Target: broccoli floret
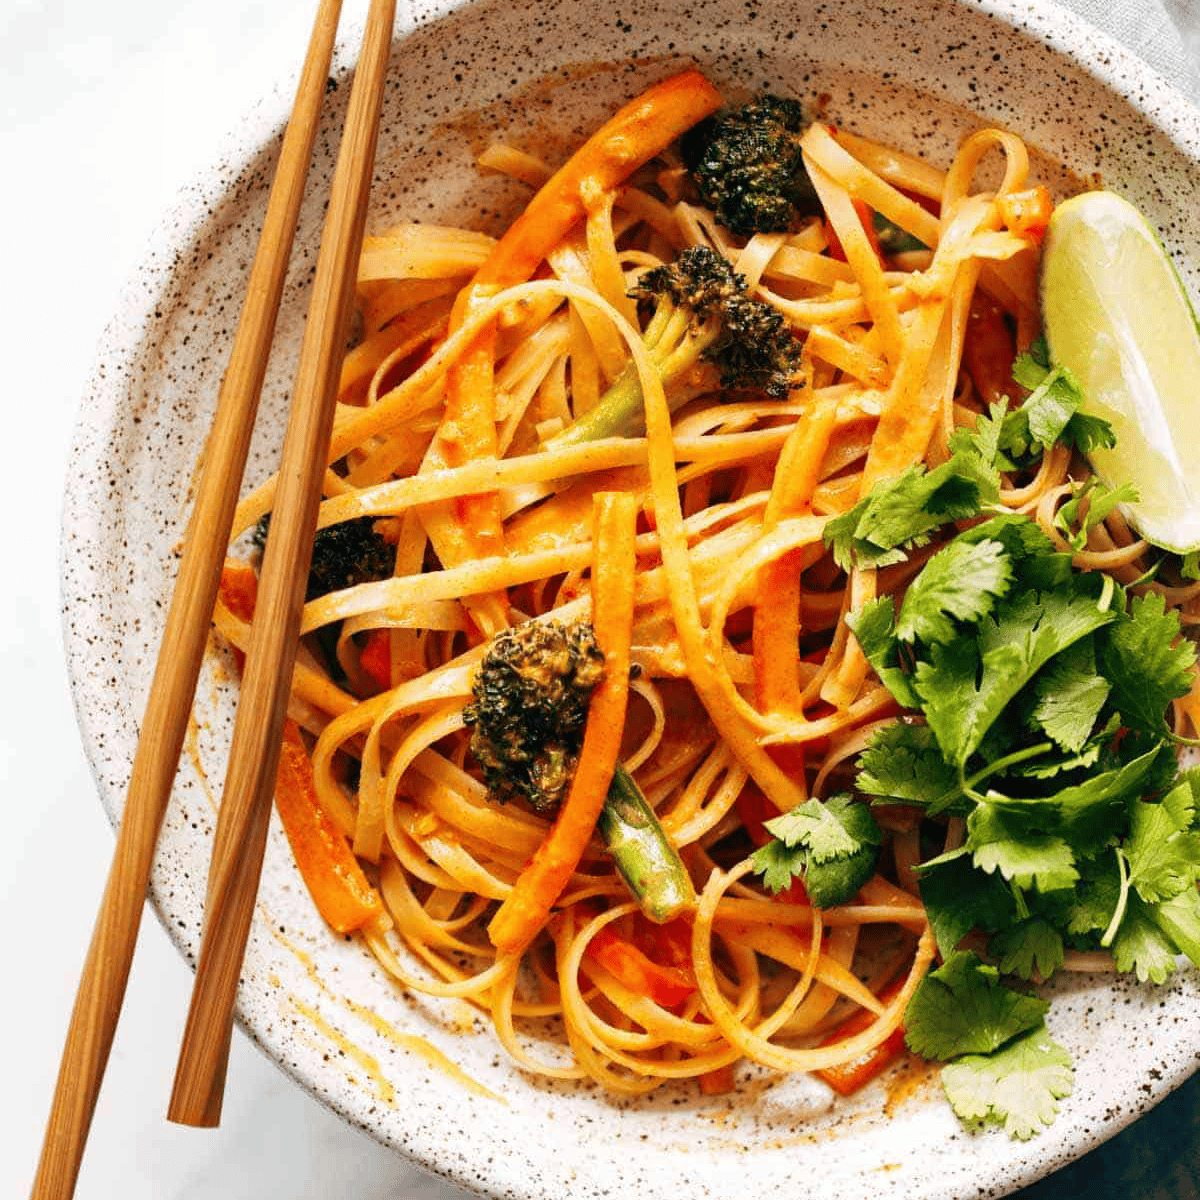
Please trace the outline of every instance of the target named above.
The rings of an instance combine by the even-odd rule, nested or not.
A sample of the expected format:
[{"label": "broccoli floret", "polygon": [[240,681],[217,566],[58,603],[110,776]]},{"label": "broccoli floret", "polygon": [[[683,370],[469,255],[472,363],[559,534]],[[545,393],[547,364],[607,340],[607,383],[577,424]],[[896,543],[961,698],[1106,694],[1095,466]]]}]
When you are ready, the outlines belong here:
[{"label": "broccoli floret", "polygon": [[[332,592],[360,584],[388,578],[393,574],[395,562],[395,548],[376,532],[372,518],[362,517],[318,530],[314,540],[312,559],[306,590],[306,602]],[[271,520],[269,512],[258,523],[252,535],[253,542],[261,551],[265,546]]]},{"label": "broccoli floret", "polygon": [[800,102],[766,93],[739,109],[711,116],[684,135],[680,145],[684,161],[705,204],[713,209],[719,221],[735,233],[747,236],[760,232],[779,232],[791,229],[799,218],[821,213],[821,206],[803,163],[800,142],[808,123]]},{"label": "broccoli floret", "polygon": [[[656,358],[665,350],[671,363],[679,355],[690,365],[698,356],[714,362],[720,370],[720,381],[723,387],[758,388],[775,398],[785,398],[800,364],[802,349],[778,311],[753,297],[746,289],[744,278],[734,271],[725,258],[707,247],[697,246],[685,250],[674,263],[644,272],[632,295],[657,304],[646,339],[657,324],[664,334],[653,342]],[[687,327],[678,342],[673,337],[682,315]]]},{"label": "broccoli floret", "polygon": [[[802,349],[778,311],[753,297],[724,257],[706,246],[686,248],[674,262],[645,271],[631,295],[656,306],[642,337],[673,408],[717,383],[724,387],[755,388],[779,399],[786,396],[800,365]],[[549,442],[555,447],[640,431],[644,400],[636,372],[630,369],[617,379],[592,409]]]},{"label": "broccoli floret", "polygon": [[[604,675],[605,660],[589,622],[549,622],[532,621],[495,635],[478,667],[473,684],[473,701],[463,709],[464,723],[472,729],[470,752],[480,766],[492,797],[502,802],[522,798],[538,813],[552,814],[566,796],[580,755],[592,692]],[[686,868],[631,775],[618,763],[597,826],[617,868],[651,921],[666,922],[695,904],[695,891]]]},{"label": "broccoli floret", "polygon": [[592,691],[604,674],[604,658],[589,623],[529,622],[495,636],[476,673],[473,688],[474,700],[464,709],[464,721],[473,730],[469,749],[481,767],[490,792],[501,802],[523,797],[536,812],[553,813],[567,792],[580,749]]}]

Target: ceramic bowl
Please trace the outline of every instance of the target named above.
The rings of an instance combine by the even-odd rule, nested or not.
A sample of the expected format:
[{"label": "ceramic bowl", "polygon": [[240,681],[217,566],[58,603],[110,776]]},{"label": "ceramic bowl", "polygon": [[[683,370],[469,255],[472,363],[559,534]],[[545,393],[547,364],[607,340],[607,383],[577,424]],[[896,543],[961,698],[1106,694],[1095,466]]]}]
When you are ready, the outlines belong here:
[{"label": "ceramic bowl", "polygon": [[[835,1106],[819,1084],[753,1074],[734,1097],[700,1098],[688,1087],[620,1103],[588,1086],[552,1086],[517,1072],[473,1009],[404,993],[389,983],[359,944],[332,936],[315,914],[278,828],[273,828],[239,995],[238,1017],[246,1031],[301,1084],[351,1122],[435,1172],[490,1197],[638,1196],[639,1200],[791,1194],[798,1185],[811,1197],[1000,1195],[1077,1156],[1147,1109],[1194,1070],[1200,1045],[1200,987],[1187,970],[1161,989],[1129,987],[1102,976],[1079,976],[1056,986],[1049,1025],[1077,1062],[1075,1089],[1052,1128],[1027,1143],[961,1129],[931,1076],[904,1071]],[[819,3],[815,0],[659,0],[658,4],[612,10],[576,0],[529,6],[486,0],[403,11],[394,45],[371,221],[380,227],[401,216],[500,229],[522,202],[517,186],[476,175],[472,157],[493,130],[552,159],[648,83],[687,63],[697,63],[733,95],[766,87],[823,103],[831,121],[946,163],[963,133],[988,122],[1018,130],[1036,151],[1041,175],[1061,190],[1098,175],[1144,208],[1174,252],[1194,293],[1200,268],[1200,116],[1139,61],[1061,10],[1006,0]],[[174,203],[107,330],[79,419],[65,507],[62,558],[66,643],[82,734],[107,812],[119,817],[193,479],[241,296],[286,111],[263,107],[229,136],[225,153]],[[153,904],[182,953],[196,960],[206,868],[236,691],[228,660],[214,648],[198,688],[196,714],[162,836],[152,883]],[[319,229],[320,201],[305,206],[247,479],[267,475],[276,459]],[[318,198],[329,180],[357,34],[344,42],[311,180]]]}]

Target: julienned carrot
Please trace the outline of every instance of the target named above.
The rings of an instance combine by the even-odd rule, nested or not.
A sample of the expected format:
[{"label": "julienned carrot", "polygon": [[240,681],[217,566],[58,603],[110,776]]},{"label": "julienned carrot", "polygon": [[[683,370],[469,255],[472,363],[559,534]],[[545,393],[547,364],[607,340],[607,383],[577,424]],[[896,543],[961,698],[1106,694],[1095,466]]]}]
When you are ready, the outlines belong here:
[{"label": "julienned carrot", "polygon": [[[847,1063],[816,1071],[817,1075],[841,1096],[849,1096],[864,1086],[879,1074],[905,1050],[905,1030],[901,1025],[881,1043]],[[861,1032],[877,1020],[876,1014],[864,1010],[850,1017],[824,1038],[820,1045],[833,1045]],[[893,1001],[903,984],[896,984],[882,992],[878,998],[885,1006]]]},{"label": "julienned carrot", "polygon": [[593,532],[592,594],[594,635],[605,656],[605,675],[592,694],[581,750],[570,789],[547,836],[523,870],[489,925],[489,937],[501,953],[519,954],[532,941],[576,869],[591,838],[605,800],[620,753],[628,696],[635,563],[636,497],[626,493],[599,493],[595,499]]},{"label": "julienned carrot", "polygon": [[773,560],[760,569],[757,582],[757,595],[752,632],[752,645],[756,704],[766,714],[785,713],[799,717],[803,712],[799,668],[799,652],[801,573],[808,564],[804,549],[797,548]]},{"label": "julienned carrot", "polygon": [[336,932],[345,933],[358,929],[381,914],[383,910],[381,899],[364,875],[343,833],[321,806],[315,790],[311,761],[297,725],[289,719],[285,724],[275,792],[275,804],[299,869],[319,913]]},{"label": "julienned carrot", "polygon": [[363,671],[380,690],[386,690],[392,686],[390,632],[385,629],[376,629],[369,633],[359,655],[359,664]]},{"label": "julienned carrot", "polygon": [[[823,550],[822,544],[814,547],[799,547],[766,564],[758,573],[752,639],[756,702],[763,712],[802,716],[799,653],[801,574]],[[809,407],[797,422],[781,452],[764,519],[764,532],[782,520],[808,512],[820,477],[820,469],[836,424],[836,405],[829,401]]]},{"label": "julienned carrot", "polygon": [[222,569],[219,587],[219,595],[222,602],[232,615],[244,621],[248,621],[252,618],[257,597],[258,580],[256,572],[249,564],[227,559]]},{"label": "julienned carrot", "polygon": [[[529,280],[550,251],[584,215],[588,200],[616,187],[678,137],[719,107],[722,97],[700,72],[688,70],[654,85],[615,114],[550,178],[495,246],[455,305],[450,331],[459,328],[474,299]],[[494,354],[494,330],[485,330],[475,339],[456,370],[448,375],[445,414],[430,450],[427,467],[452,466],[496,453],[495,406],[491,380]],[[503,552],[503,534],[499,508],[492,497],[473,497],[460,502],[451,522],[432,518],[427,527],[441,561],[447,566]],[[487,627],[504,620],[496,600],[473,602],[472,615]]]},{"label": "julienned carrot", "polygon": [[1012,378],[1012,368],[1016,353],[1015,340],[1006,323],[1003,308],[978,288],[971,300],[963,346],[963,363],[985,409],[1006,400],[1010,409],[1016,407],[1025,394]]},{"label": "julienned carrot", "polygon": [[607,925],[597,933],[588,944],[584,957],[600,965],[631,991],[648,998],[662,1007],[669,1008],[681,1003],[697,990],[694,974],[689,970],[659,963],[652,959],[634,943],[625,938]]},{"label": "julienned carrot", "polygon": [[621,109],[576,151],[539,191],[522,214],[501,238],[473,280],[473,285],[506,287],[529,279],[548,253],[584,214],[587,196],[613,189],[682,134],[721,106],[721,95],[699,71],[688,70],[654,85]]},{"label": "julienned carrot", "polygon": [[1006,227],[1014,234],[1040,240],[1048,226],[1054,205],[1049,192],[1042,184],[1026,190],[1003,195],[997,201],[997,206]]},{"label": "julienned carrot", "polygon": [[[343,934],[359,928],[383,912],[381,899],[366,879],[341,830],[321,806],[316,794],[311,761],[297,725],[290,719],[285,722],[274,802],[298,867],[321,916],[336,931]],[[257,595],[257,576],[252,566],[229,559],[223,567],[219,588],[220,599],[233,615],[248,622],[253,616]]]}]

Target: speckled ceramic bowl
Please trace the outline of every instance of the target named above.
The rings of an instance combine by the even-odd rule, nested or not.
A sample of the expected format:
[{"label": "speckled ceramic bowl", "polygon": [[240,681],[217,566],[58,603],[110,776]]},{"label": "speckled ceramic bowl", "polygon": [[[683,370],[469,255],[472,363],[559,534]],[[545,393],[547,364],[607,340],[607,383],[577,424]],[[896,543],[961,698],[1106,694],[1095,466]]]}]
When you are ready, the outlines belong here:
[{"label": "speckled ceramic bowl", "polygon": [[[1077,1061],[1075,1090],[1052,1129],[1026,1144],[962,1131],[930,1078],[895,1078],[833,1107],[819,1085],[759,1076],[733,1098],[700,1099],[688,1088],[620,1104],[590,1088],[550,1086],[519,1074],[469,1009],[400,993],[356,944],[334,938],[314,914],[279,831],[273,830],[240,993],[240,1019],[249,1034],[316,1096],[389,1145],[468,1188],[499,1197],[636,1196],[641,1200],[804,1194],[815,1197],[1000,1195],[1077,1156],[1152,1105],[1195,1068],[1200,1050],[1200,987],[1188,971],[1160,990],[1119,987],[1101,977],[1080,977],[1057,986],[1049,1023]],[[374,205],[378,224],[401,215],[499,228],[521,202],[514,186],[475,176],[471,153],[494,127],[553,156],[644,85],[684,62],[696,62],[732,91],[772,87],[811,100],[823,94],[831,120],[945,161],[964,131],[990,121],[1021,131],[1054,184],[1099,173],[1149,212],[1173,249],[1194,292],[1200,263],[1200,116],[1138,61],[1061,11],[1014,1],[905,0],[899,3],[714,0],[700,7],[674,0],[619,11],[574,0],[526,6],[487,0],[404,12],[395,44]],[[285,113],[280,99],[231,134],[224,158],[177,199],[107,332],[81,415],[65,507],[63,561],[66,638],[82,733],[106,808],[115,819],[121,807],[192,479],[227,350]],[[151,889],[160,917],[189,961],[197,955],[206,865],[234,700],[227,663],[214,652],[198,690],[197,719],[167,818]],[[267,474],[276,453],[319,228],[320,204],[306,205],[249,476]],[[313,179],[327,182],[348,87],[333,95]],[[489,1092],[472,1089],[438,1063],[438,1052]]]}]

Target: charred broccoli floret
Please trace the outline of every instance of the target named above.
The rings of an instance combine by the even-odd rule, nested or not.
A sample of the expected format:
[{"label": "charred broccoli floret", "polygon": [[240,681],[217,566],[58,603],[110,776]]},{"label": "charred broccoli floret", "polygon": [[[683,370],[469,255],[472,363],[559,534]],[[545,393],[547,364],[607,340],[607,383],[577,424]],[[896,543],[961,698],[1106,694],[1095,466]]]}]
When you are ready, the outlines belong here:
[{"label": "charred broccoli floret", "polygon": [[[306,590],[306,602],[332,592],[360,584],[387,578],[393,574],[395,562],[395,548],[376,532],[372,518],[364,517],[344,522],[318,531],[314,540],[312,559]],[[265,546],[271,518],[268,512],[256,526],[251,538],[261,551]]]},{"label": "charred broccoli floret", "polygon": [[474,701],[464,710],[464,721],[473,730],[469,749],[481,767],[490,792],[501,802],[523,797],[538,813],[553,813],[566,793],[579,754],[592,691],[604,674],[604,658],[589,623],[529,622],[496,635],[480,665],[473,684]]},{"label": "charred broccoli floret", "polygon": [[705,204],[713,209],[719,221],[735,233],[747,236],[760,232],[779,232],[791,229],[799,218],[821,213],[819,200],[803,164],[800,142],[808,123],[800,102],[766,93],[738,109],[714,115],[691,129],[681,140],[682,157]]},{"label": "charred broccoli floret", "polygon": [[[503,802],[523,797],[537,813],[552,814],[567,794],[581,750],[592,692],[603,676],[606,664],[590,623],[579,621],[568,623],[531,621],[496,635],[480,663],[473,684],[473,699],[464,710],[464,721],[472,730],[470,752],[481,768],[492,797]],[[597,827],[624,879],[650,919],[665,922],[695,903],[695,894],[689,874],[633,778],[618,764]]]},{"label": "charred broccoli floret", "polygon": [[[722,256],[708,247],[696,246],[685,249],[674,262],[645,271],[630,295],[655,306],[642,337],[673,407],[718,382],[722,387],[759,389],[774,397],[785,397],[799,368],[802,346],[795,340],[781,314],[749,293],[744,280]],[[630,368],[620,376],[590,410],[549,443],[555,447],[640,431],[644,401],[636,372]],[[696,371],[712,363],[695,378]]]},{"label": "charred broccoli floret", "polygon": [[[721,386],[758,388],[775,398],[784,398],[799,367],[802,349],[777,310],[753,297],[746,289],[744,278],[734,271],[725,258],[707,247],[697,246],[684,251],[674,263],[649,270],[642,275],[632,295],[655,304],[655,313],[646,335],[657,326],[656,348],[667,351],[673,367],[677,356],[691,363],[697,355],[715,363],[721,372]],[[681,337],[676,334],[682,321],[684,328]]]}]

